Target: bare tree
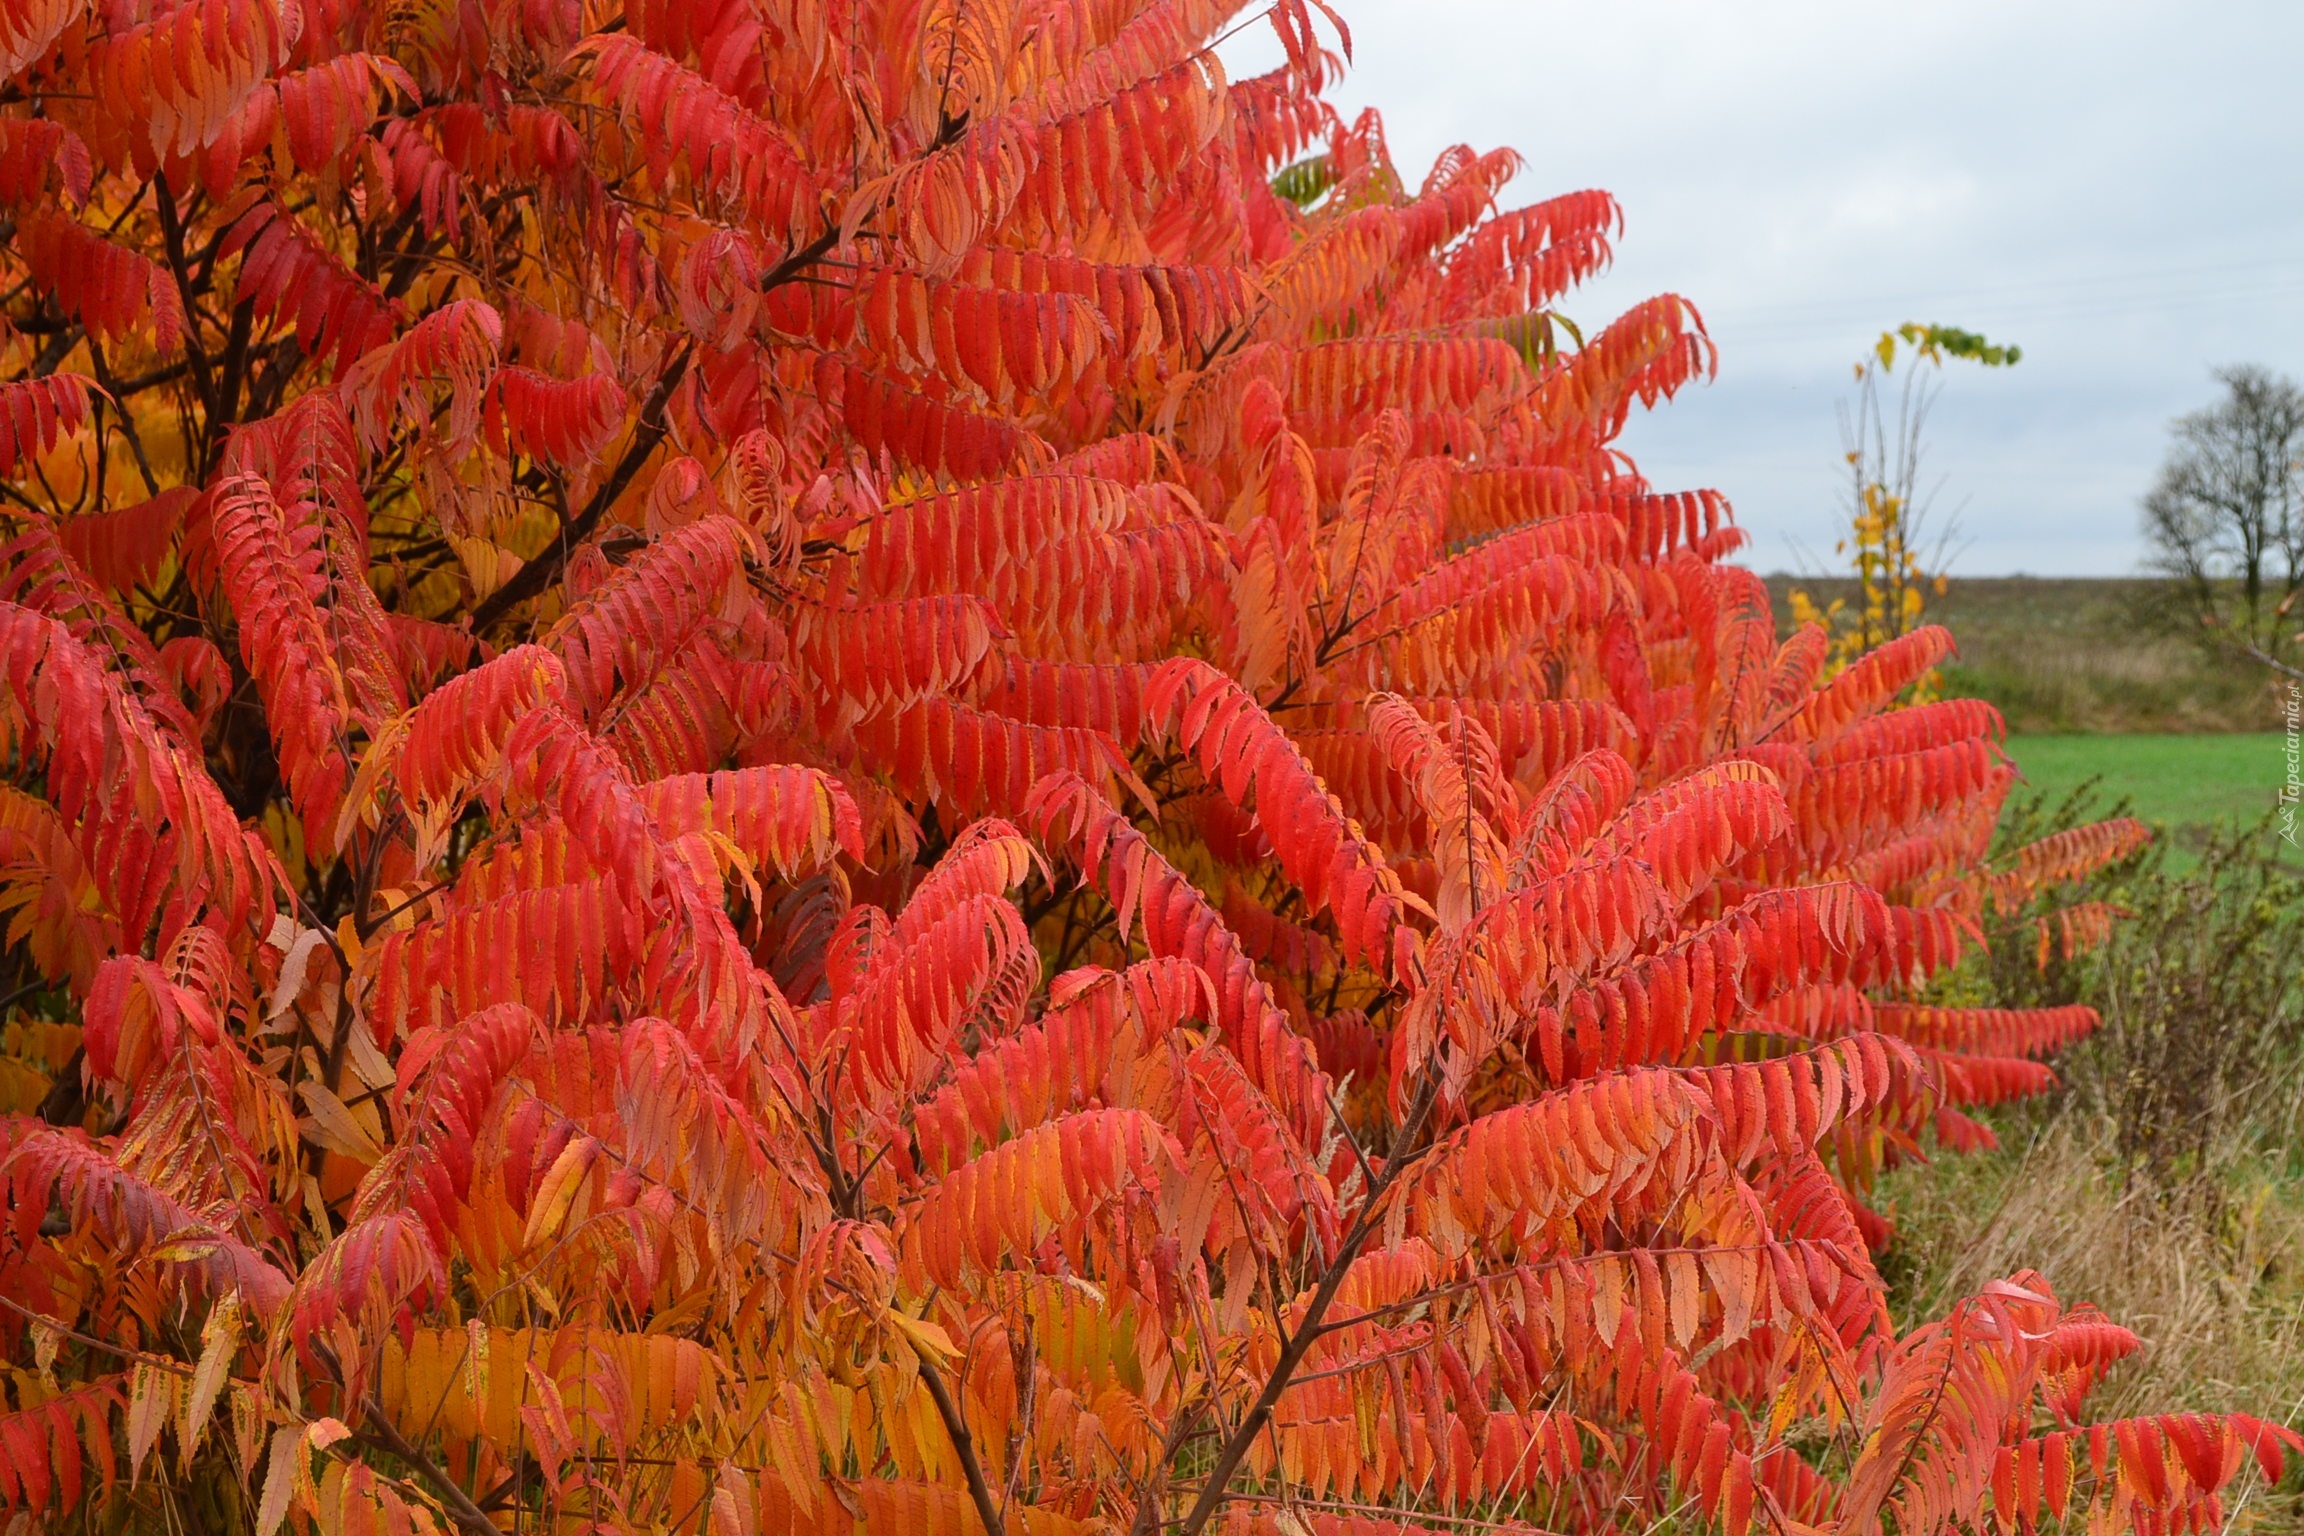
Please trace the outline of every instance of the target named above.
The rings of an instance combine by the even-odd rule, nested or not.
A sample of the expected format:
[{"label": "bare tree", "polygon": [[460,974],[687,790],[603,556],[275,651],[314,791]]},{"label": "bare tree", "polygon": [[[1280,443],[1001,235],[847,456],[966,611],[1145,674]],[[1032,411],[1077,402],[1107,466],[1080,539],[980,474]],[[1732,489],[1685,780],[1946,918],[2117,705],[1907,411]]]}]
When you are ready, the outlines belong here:
[{"label": "bare tree", "polygon": [[2217,371],[2225,398],[2175,422],[2171,452],[2144,504],[2144,529],[2152,545],[2151,565],[2173,579],[2179,600],[2213,646],[2249,657],[2291,676],[2304,676],[2290,657],[2297,643],[2291,614],[2304,581],[2304,393],[2293,380],[2245,364]]}]

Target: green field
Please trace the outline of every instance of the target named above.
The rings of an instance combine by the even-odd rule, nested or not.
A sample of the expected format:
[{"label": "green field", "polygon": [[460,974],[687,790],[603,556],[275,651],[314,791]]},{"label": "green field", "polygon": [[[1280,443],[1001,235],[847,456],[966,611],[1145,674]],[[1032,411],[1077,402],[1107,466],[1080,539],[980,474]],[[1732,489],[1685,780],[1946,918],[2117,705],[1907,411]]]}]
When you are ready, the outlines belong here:
[{"label": "green field", "polygon": [[2096,778],[2099,809],[2125,798],[2136,816],[2164,830],[2174,842],[2178,866],[2189,864],[2186,854],[2202,842],[2210,826],[2245,827],[2274,809],[2286,768],[2286,737],[2278,733],[2239,734],[2067,734],[2013,735],[2007,745],[2026,781],[2019,791],[2033,790],[2057,800],[2091,778]]}]

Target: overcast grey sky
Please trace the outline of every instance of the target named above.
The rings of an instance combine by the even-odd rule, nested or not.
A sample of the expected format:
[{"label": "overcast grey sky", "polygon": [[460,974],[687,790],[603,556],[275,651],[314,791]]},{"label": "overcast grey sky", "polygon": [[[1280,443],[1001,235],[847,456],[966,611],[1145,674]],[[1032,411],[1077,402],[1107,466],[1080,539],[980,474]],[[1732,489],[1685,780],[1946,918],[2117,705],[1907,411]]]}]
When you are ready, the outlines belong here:
[{"label": "overcast grey sky", "polygon": [[[1529,167],[1506,195],[1512,205],[1591,185],[1616,193],[1628,220],[1613,269],[1562,306],[1588,328],[1667,288],[1696,300],[1722,350],[1720,379],[1633,423],[1625,443],[1658,488],[1719,487],[1755,538],[1746,558],[1759,569],[1800,569],[1799,547],[1828,559],[1840,468],[1836,405],[1868,340],[1904,319],[1962,324],[2025,350],[2015,370],[1948,369],[1927,443],[1943,512],[1957,511],[1966,540],[1958,573],[2116,574],[2139,563],[2136,505],[2162,455],[2168,419],[2209,399],[2214,365],[2245,360],[2304,375],[2304,4],[2297,0],[1526,0],[1334,0],[1353,31],[1357,64],[1337,94],[1346,111],[1377,105],[1402,172],[1414,179],[1448,143],[1518,148]],[[1268,33],[1226,47],[1234,69],[1269,67]]]}]

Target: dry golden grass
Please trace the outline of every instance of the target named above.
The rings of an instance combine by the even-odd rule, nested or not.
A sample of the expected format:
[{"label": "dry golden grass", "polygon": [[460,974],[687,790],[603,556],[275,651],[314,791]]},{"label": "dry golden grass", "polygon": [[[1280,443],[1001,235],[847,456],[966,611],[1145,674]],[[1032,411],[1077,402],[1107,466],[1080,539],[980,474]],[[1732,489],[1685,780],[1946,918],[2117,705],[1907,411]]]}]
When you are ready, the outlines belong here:
[{"label": "dry golden grass", "polygon": [[2225,1190],[2212,1196],[2197,1189],[2162,1194],[2143,1180],[2125,1181],[2110,1157],[2109,1135],[2071,1115],[2045,1121],[2027,1141],[1981,1157],[1941,1159],[1931,1168],[1896,1177],[1883,1192],[1899,1222],[1901,1308],[1907,1316],[1934,1315],[1984,1283],[2026,1266],[2040,1270],[2066,1302],[2089,1300],[2145,1338],[2145,1348],[2106,1383],[2092,1406],[2104,1415],[2187,1409],[2249,1412],[2286,1422],[2304,1409],[2304,1193],[2250,1164],[2225,1172]]},{"label": "dry golden grass", "polygon": [[[1898,1171],[1883,1182],[1879,1197],[1899,1228],[1885,1262],[1900,1323],[1938,1314],[1988,1281],[2028,1267],[2041,1272],[2065,1302],[2089,1301],[2142,1337],[2144,1347],[2109,1376],[2089,1403],[2092,1418],[2177,1411],[2241,1411],[2291,1425],[2304,1415],[2304,1185],[2266,1145],[2226,1148],[2216,1167],[2171,1192],[2121,1176],[2107,1121],[2074,1106],[2006,1118],[2001,1150]],[[2281,1532],[2304,1530],[2294,1472],[2283,1491],[2254,1490],[2234,1526]]]}]

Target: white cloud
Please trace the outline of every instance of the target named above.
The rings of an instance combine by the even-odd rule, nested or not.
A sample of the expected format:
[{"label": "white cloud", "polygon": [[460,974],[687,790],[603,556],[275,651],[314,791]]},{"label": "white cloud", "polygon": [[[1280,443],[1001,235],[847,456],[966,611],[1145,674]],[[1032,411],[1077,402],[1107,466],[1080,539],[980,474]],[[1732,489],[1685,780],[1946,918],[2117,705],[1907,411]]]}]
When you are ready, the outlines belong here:
[{"label": "white cloud", "polygon": [[[1402,170],[1416,174],[1448,143],[1511,144],[1529,159],[1512,200],[1596,184],[1619,195],[1629,226],[1614,269],[1567,303],[1579,321],[1599,321],[1664,288],[1696,299],[1724,352],[1721,379],[1633,425],[1626,443],[1660,485],[1715,484],[1735,499],[1763,568],[1791,559],[1791,537],[1827,551],[1839,450],[1834,401],[1869,337],[1906,318],[1960,323],[2024,345],[2025,361],[2011,372],[1952,374],[1934,425],[1933,460],[1972,535],[1963,571],[2116,572],[2136,564],[2135,505],[2160,457],[2167,420],[2208,397],[2212,366],[2245,359],[2304,374],[2304,157],[2297,152],[2295,61],[2304,55],[2304,8],[2290,0],[2130,0],[1619,0],[1611,5],[1448,0],[1339,0],[1356,40],[1357,67],[1338,93],[1347,109],[1378,105]],[[1235,68],[1262,68],[1273,52],[1251,31],[1226,49]]]}]

